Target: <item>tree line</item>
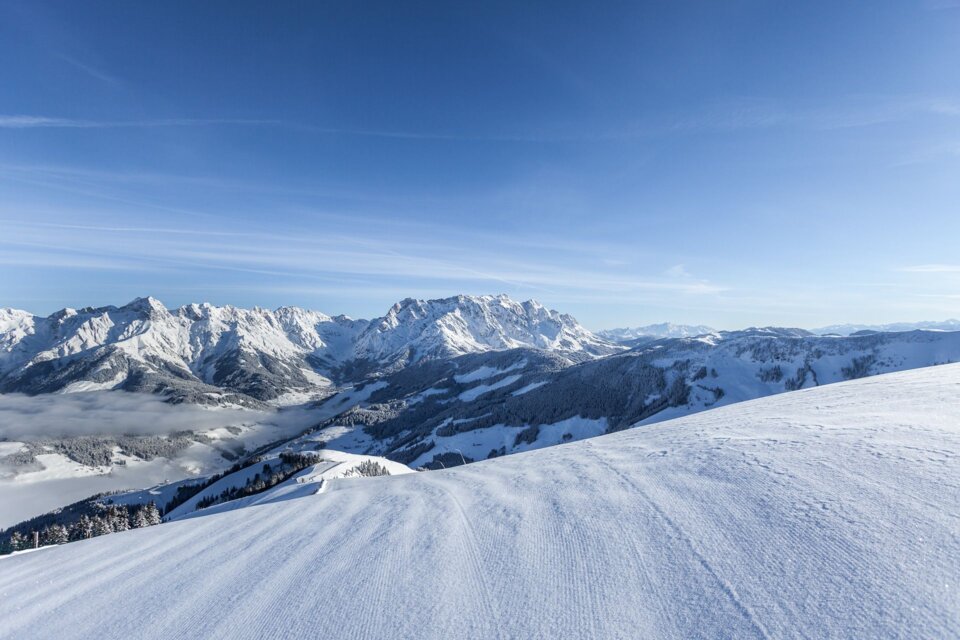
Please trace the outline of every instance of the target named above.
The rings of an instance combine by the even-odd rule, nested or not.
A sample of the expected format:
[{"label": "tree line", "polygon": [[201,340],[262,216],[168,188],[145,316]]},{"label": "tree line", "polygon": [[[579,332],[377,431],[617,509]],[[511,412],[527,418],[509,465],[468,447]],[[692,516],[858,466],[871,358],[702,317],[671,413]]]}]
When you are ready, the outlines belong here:
[{"label": "tree line", "polygon": [[319,462],[315,454],[303,453],[282,452],[279,456],[280,463],[279,468],[274,468],[268,463],[264,463],[262,469],[247,480],[245,485],[241,487],[228,487],[218,494],[205,496],[196,503],[196,509],[200,510],[218,503],[227,502],[260,493],[287,480],[302,470]]},{"label": "tree line", "polygon": [[161,514],[155,503],[149,502],[131,509],[123,505],[104,506],[100,513],[92,516],[83,514],[74,522],[68,524],[54,523],[46,526],[41,530],[14,530],[0,546],[0,555],[32,548],[36,539],[39,546],[57,545],[127,530],[161,524]]},{"label": "tree line", "polygon": [[[0,538],[0,555],[32,548],[36,542],[40,547],[86,539],[111,533],[160,524],[164,516],[220,480],[251,466],[264,462],[261,456],[252,456],[222,472],[198,482],[181,484],[162,510],[153,502],[128,506],[112,504],[106,494],[101,494],[16,525],[7,530],[5,538]],[[320,461],[315,452],[286,452],[281,452],[273,467],[268,462],[242,486],[229,488],[218,494],[203,497],[194,508],[199,509],[219,503],[259,493],[287,480],[300,471]],[[357,475],[380,475],[379,470],[357,468]]]}]

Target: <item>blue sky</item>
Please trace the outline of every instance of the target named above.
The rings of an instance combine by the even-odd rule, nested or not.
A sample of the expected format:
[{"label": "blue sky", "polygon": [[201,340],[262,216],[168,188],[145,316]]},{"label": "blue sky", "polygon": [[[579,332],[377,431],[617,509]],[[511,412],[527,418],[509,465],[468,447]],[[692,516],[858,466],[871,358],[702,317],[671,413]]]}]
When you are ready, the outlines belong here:
[{"label": "blue sky", "polygon": [[726,328],[772,324],[809,327],[842,321],[883,322],[960,316],[960,1],[845,2],[764,1],[583,3],[55,2],[0,0],[0,214],[0,304],[46,314],[64,306],[119,304],[148,293],[173,306],[192,301],[268,306],[292,304],[361,317],[380,315],[398,298],[501,292],[573,313],[591,329],[671,320]]}]

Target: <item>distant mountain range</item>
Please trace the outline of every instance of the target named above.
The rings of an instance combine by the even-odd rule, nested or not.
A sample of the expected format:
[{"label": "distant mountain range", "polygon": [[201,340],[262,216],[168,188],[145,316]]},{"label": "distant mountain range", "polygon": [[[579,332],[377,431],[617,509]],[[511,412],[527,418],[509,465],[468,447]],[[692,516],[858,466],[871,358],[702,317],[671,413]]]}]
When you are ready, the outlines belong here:
[{"label": "distant mountain range", "polygon": [[[634,346],[640,342],[654,338],[679,338],[694,337],[717,332],[717,330],[705,325],[685,325],[666,322],[631,328],[616,328],[597,331],[596,335],[609,341]],[[960,331],[960,320],[950,319],[942,321],[924,321],[869,325],[865,324],[837,324],[808,330],[811,335],[834,335],[847,336],[862,332],[898,332],[918,330],[947,331]]]},{"label": "distant mountain range", "polygon": [[634,328],[617,328],[598,331],[596,335],[613,342],[623,342],[634,341],[640,338],[680,338],[693,337],[716,332],[713,328],[703,325],[685,325],[666,322],[666,323],[653,324]]},{"label": "distant mountain range", "polygon": [[876,325],[856,324],[839,324],[813,329],[812,333],[819,335],[825,335],[832,334],[846,336],[865,331],[874,332],[894,332],[918,330],[960,331],[960,320],[950,319],[943,321],[932,321],[906,322]]}]

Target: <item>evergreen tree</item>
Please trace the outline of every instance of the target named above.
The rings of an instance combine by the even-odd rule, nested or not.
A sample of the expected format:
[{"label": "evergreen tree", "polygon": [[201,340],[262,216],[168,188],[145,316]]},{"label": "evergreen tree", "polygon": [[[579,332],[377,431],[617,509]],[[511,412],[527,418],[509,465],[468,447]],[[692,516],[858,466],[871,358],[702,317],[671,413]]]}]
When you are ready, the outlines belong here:
[{"label": "evergreen tree", "polygon": [[10,540],[10,545],[13,551],[20,551],[28,548],[28,543],[26,538],[23,534],[18,531],[14,531],[11,535]]},{"label": "evergreen tree", "polygon": [[42,535],[43,544],[48,545],[54,545],[67,543],[69,539],[67,528],[61,524],[53,524],[46,528],[45,529]]},{"label": "evergreen tree", "polygon": [[129,529],[129,517],[127,509],[121,506],[111,508],[109,516],[108,516],[111,528],[115,532],[125,531]]},{"label": "evergreen tree", "polygon": [[134,528],[140,528],[149,526],[146,511],[147,511],[146,505],[136,510],[132,516],[131,521],[131,526]]},{"label": "evergreen tree", "polygon": [[113,532],[113,530],[108,519],[100,516],[95,516],[92,520],[93,524],[92,529],[92,536],[98,536],[108,534]]},{"label": "evergreen tree", "polygon": [[145,514],[148,525],[151,526],[161,524],[162,520],[160,513],[155,503],[151,501],[144,506],[143,510]]},{"label": "evergreen tree", "polygon": [[90,517],[85,514],[82,514],[73,528],[73,539],[78,540],[91,538],[94,534],[93,529],[93,522]]}]

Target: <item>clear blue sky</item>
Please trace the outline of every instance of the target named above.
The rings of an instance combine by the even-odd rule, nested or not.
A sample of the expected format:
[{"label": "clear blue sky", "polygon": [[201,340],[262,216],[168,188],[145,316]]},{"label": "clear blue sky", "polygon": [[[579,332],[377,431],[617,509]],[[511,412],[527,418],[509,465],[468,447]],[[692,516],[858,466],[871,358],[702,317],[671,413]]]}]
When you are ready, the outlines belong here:
[{"label": "clear blue sky", "polygon": [[502,292],[571,312],[592,329],[667,320],[728,328],[766,324],[810,326],[843,321],[877,322],[960,316],[960,0],[558,3],[268,2],[0,2],[0,293],[0,305],[47,313],[64,306],[119,304],[148,293],[173,306],[192,301],[269,306],[291,304],[362,317],[380,315],[398,298]]}]

